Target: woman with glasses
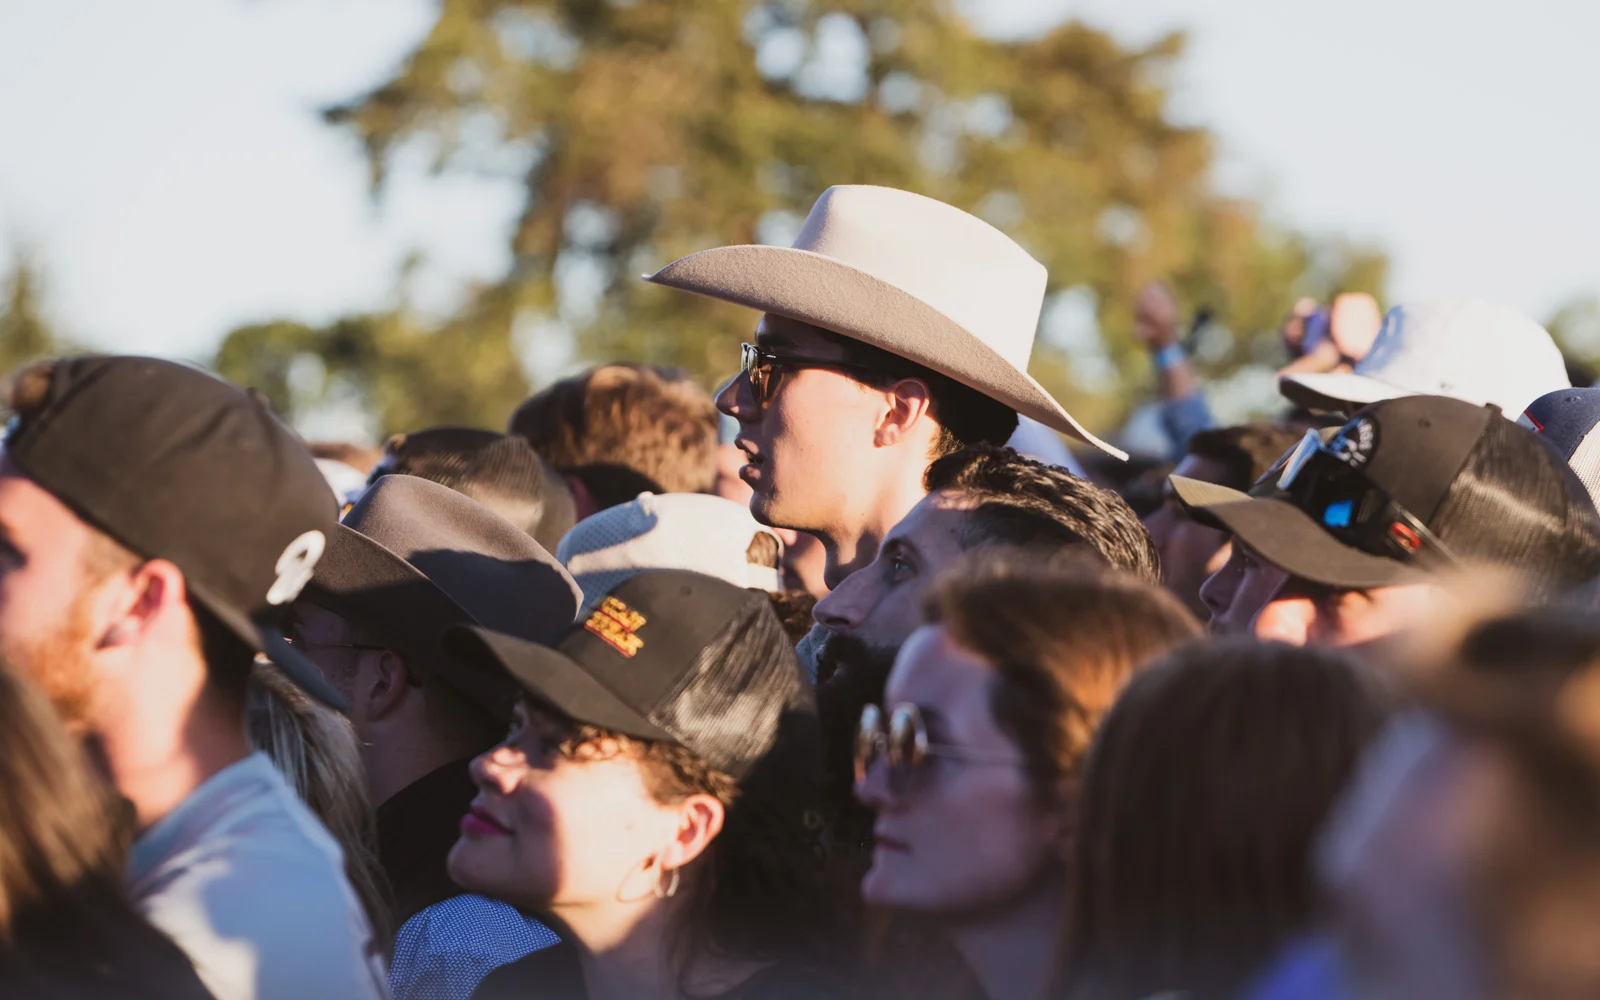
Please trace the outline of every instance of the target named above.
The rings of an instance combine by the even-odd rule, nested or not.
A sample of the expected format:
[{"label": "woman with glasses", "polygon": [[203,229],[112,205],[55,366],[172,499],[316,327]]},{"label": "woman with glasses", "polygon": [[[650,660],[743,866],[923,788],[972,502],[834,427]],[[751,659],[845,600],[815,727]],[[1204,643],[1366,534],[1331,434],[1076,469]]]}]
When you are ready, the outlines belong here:
[{"label": "woman with glasses", "polygon": [[[883,706],[865,708],[857,745],[857,795],[877,813],[873,862],[861,886],[866,904],[929,920],[947,938],[988,1000],[1037,1000],[1051,989],[1070,880],[1071,822],[1080,767],[1097,724],[1126,680],[1142,662],[1201,635],[1199,626],[1176,598],[1156,587],[1082,566],[1052,569],[1008,552],[964,564],[951,572],[930,596],[925,610],[929,622],[907,641],[886,684]],[[925,992],[908,982],[900,983],[903,996]]]}]

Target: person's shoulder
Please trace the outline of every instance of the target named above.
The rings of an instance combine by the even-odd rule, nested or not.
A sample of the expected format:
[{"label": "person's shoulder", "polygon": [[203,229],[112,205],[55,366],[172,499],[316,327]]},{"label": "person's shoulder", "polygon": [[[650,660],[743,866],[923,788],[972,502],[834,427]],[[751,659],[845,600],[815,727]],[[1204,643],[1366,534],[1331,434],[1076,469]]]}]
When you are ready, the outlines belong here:
[{"label": "person's shoulder", "polygon": [[543,923],[502,901],[473,893],[463,893],[427,907],[407,920],[396,936],[394,951],[397,966],[405,955],[419,958],[430,953],[443,952],[501,957],[509,954],[519,958],[535,950],[559,944],[560,938]]},{"label": "person's shoulder", "polygon": [[485,977],[471,995],[471,1000],[524,1000],[533,995],[545,1000],[588,1000],[576,951],[570,944],[563,942],[555,946],[542,949],[494,970]]}]

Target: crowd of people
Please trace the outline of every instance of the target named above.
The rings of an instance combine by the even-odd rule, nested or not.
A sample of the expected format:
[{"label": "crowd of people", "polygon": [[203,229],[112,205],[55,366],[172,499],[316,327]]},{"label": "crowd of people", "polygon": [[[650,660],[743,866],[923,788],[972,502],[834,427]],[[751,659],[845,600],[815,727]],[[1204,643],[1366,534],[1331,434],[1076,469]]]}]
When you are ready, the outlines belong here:
[{"label": "crowd of people", "polygon": [[1026,371],[1048,276],[1020,245],[976,217],[908,191],[849,185],[822,194],[792,247],[726,246],[688,255],[646,279],[760,313],[735,375],[714,396],[680,373],[619,361],[551,384],[494,429],[420,427],[373,448],[302,441],[256,394],[195,368],[151,358],[89,354],[37,362],[12,376],[0,473],[0,994],[16,997],[419,1000],[888,997],[981,1000],[1600,997],[1600,389],[1578,387],[1545,329],[1481,300],[1379,306],[1363,294],[1297,303],[1285,323],[1280,421],[1215,427],[1171,288],[1150,285],[1135,312],[1159,384],[1136,455],[1090,433]]}]

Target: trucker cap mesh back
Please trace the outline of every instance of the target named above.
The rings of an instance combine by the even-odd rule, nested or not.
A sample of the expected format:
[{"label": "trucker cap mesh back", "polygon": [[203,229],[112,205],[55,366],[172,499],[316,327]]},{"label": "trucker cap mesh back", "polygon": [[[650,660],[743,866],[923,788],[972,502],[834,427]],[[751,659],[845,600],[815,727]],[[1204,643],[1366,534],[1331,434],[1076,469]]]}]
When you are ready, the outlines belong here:
[{"label": "trucker cap mesh back", "polygon": [[783,715],[807,700],[807,690],[798,662],[774,613],[764,598],[733,622],[697,655],[694,663],[650,718],[653,723],[674,734],[682,744],[705,760],[712,767],[741,780],[775,745]]}]

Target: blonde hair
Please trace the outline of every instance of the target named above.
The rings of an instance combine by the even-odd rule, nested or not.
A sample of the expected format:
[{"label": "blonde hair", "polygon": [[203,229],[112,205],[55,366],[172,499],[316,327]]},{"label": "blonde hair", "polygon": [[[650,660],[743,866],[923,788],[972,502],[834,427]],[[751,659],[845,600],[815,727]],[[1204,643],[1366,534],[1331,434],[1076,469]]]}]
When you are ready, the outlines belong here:
[{"label": "blonde hair", "polygon": [[251,673],[246,700],[246,729],[253,745],[267,755],[310,810],[319,817],[342,849],[347,877],[364,906],[376,940],[389,942],[395,929],[391,891],[377,858],[376,820],[354,731],[346,717],[314,701],[273,665],[257,661]]}]

